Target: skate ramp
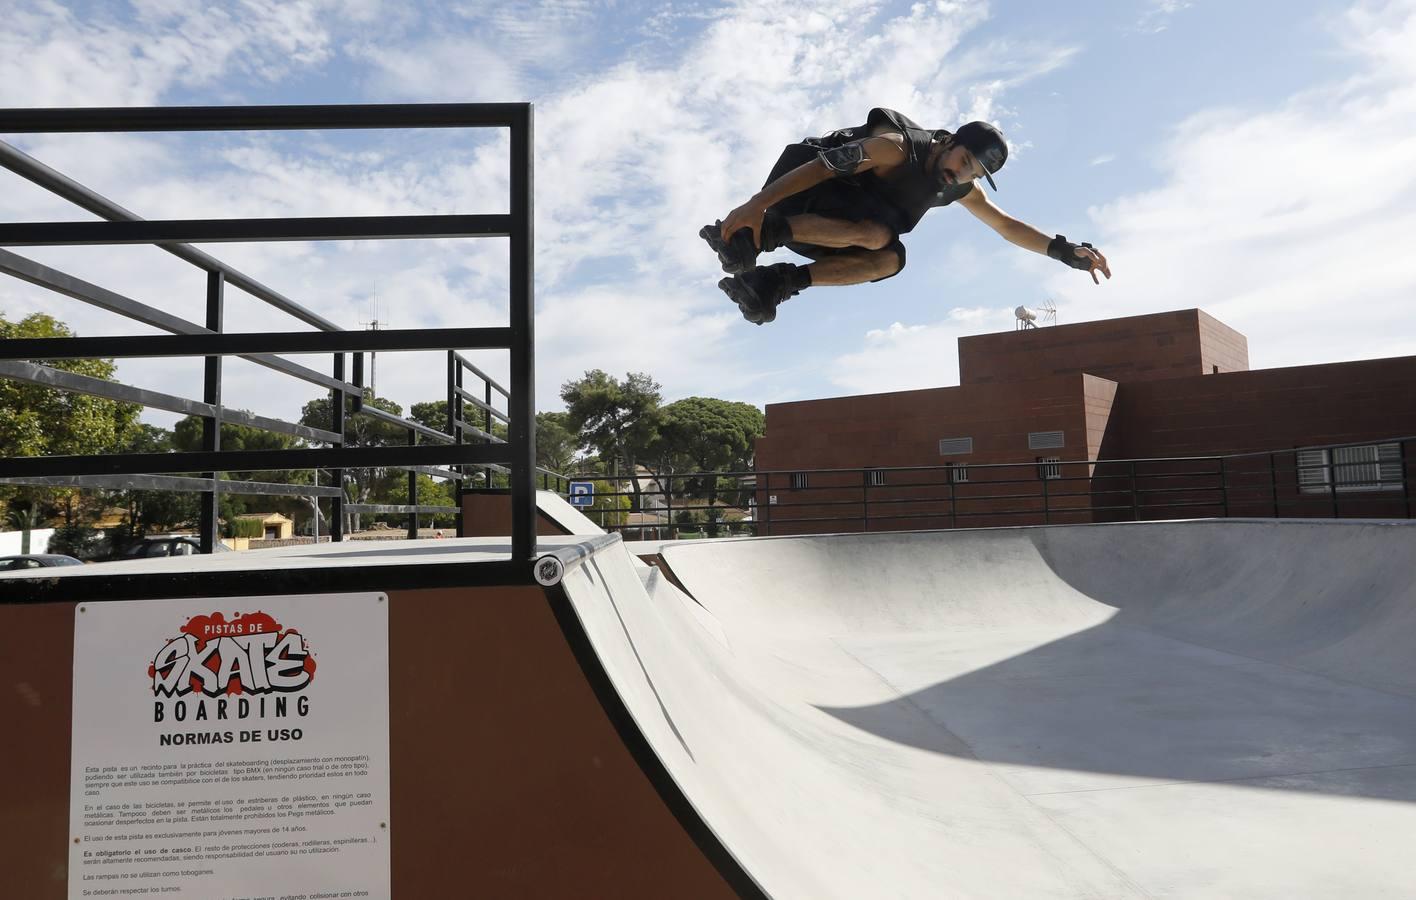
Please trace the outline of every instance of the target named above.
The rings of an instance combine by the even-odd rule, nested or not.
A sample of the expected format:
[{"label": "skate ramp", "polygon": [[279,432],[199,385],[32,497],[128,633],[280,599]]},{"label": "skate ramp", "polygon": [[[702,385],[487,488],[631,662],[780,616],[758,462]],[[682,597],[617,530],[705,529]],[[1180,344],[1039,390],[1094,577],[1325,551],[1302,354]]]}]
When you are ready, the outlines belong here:
[{"label": "skate ramp", "polygon": [[540,515],[552,522],[566,534],[584,536],[603,535],[605,531],[578,508],[573,506],[558,494],[550,491],[540,490],[536,492],[536,504]]},{"label": "skate ramp", "polygon": [[722,844],[767,895],[775,897],[1408,897],[1416,884],[1401,835],[1416,833],[1416,533],[1412,524],[1228,520],[669,543],[660,557],[691,598],[616,544],[569,573],[564,587],[608,676],[659,760]]}]

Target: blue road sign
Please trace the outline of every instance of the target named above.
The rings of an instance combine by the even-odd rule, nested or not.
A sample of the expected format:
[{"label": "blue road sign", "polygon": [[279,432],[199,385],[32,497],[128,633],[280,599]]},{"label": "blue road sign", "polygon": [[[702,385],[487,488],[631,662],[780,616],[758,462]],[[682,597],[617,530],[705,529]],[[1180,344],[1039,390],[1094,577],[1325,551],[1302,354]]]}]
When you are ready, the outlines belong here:
[{"label": "blue road sign", "polygon": [[572,506],[583,507],[589,507],[593,505],[594,499],[594,482],[571,482],[569,486],[569,500]]}]

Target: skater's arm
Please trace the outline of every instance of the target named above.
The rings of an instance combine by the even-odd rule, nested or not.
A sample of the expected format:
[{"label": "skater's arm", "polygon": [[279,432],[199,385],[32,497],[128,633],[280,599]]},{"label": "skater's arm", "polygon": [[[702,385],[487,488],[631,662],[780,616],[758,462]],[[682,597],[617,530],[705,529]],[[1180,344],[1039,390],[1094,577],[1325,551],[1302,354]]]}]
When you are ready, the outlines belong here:
[{"label": "skater's arm", "polygon": [[[958,201],[974,215],[1005,239],[1020,247],[1044,255],[1049,255],[1049,249],[1055,239],[1032,226],[1007,214],[991,202],[980,188],[976,186]],[[1073,248],[1076,264],[1063,260],[1069,265],[1089,271],[1092,275],[1094,282],[1099,283],[1096,273],[1101,272],[1108,280],[1111,276],[1108,262],[1101,252],[1089,246],[1078,246]]]},{"label": "skater's arm", "polygon": [[721,226],[724,241],[743,227],[751,229],[755,246],[761,247],[760,228],[766,210],[785,199],[833,178],[872,170],[883,173],[903,163],[907,158],[902,136],[893,133],[868,138],[855,142],[840,150],[859,146],[859,159],[846,152],[829,164],[823,155],[788,172],[768,184],[745,203],[728,214]]}]

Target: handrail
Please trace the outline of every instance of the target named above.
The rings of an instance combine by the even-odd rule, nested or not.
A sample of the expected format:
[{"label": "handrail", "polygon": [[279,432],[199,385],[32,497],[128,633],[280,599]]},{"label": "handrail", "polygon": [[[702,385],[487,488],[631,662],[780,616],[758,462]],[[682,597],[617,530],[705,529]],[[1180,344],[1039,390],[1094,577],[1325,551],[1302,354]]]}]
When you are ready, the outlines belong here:
[{"label": "handrail", "polygon": [[[535,551],[534,337],[532,227],[532,113],[530,104],[400,104],[62,109],[0,109],[0,133],[496,127],[511,130],[511,191],[509,213],[147,220],[1,140],[0,165],[105,221],[0,223],[0,245],[150,243],[207,272],[206,325],[190,322],[0,248],[0,272],[170,332],[159,336],[3,340],[0,347],[0,375],[202,417],[203,450],[189,453],[0,459],[0,479],[68,478],[76,485],[99,486],[124,473],[173,490],[202,485],[202,544],[209,553],[214,544],[217,493],[227,487],[218,472],[317,467],[331,469],[338,485],[346,468],[385,467],[409,471],[409,503],[381,505],[406,511],[415,534],[418,514],[449,509],[418,504],[416,474],[465,479],[467,472],[438,466],[483,465],[510,473],[514,497],[512,557],[530,563]],[[345,240],[509,236],[511,310],[505,327],[351,332],[189,244],[195,241]],[[447,349],[459,363],[456,384],[450,372],[447,389],[460,388],[462,367],[474,372],[493,389],[507,398],[508,440],[467,445],[455,425],[445,433],[366,404],[359,376],[363,351]],[[221,401],[222,359],[236,355],[333,390],[330,427],[324,430],[224,408]],[[201,401],[66,373],[37,361],[64,358],[121,358],[167,355],[203,358],[205,367]],[[223,327],[224,291],[228,284],[318,330],[311,332],[227,333]],[[327,443],[329,448],[280,451],[222,451],[220,423],[237,422]],[[347,414],[370,416],[404,430],[408,438],[404,447],[344,447]],[[510,390],[497,384],[455,351],[461,349],[503,349],[510,353]],[[272,355],[297,352],[333,353],[332,377]],[[344,493],[338,486],[305,493],[331,496],[335,541],[343,538]],[[204,476],[179,480],[150,474],[177,468]],[[356,352],[354,381],[344,380],[345,353]]]}]

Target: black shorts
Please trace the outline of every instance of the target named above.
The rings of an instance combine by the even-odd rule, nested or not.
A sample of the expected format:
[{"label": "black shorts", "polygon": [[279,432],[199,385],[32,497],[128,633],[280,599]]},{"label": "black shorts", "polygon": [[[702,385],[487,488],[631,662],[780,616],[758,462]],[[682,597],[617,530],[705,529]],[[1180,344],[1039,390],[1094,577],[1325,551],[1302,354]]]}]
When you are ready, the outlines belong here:
[{"label": "black shorts", "polygon": [[[864,187],[854,179],[837,177],[830,179],[774,204],[769,210],[787,216],[811,214],[854,222],[873,221],[887,226],[898,236],[902,222],[899,211],[878,194]],[[796,168],[817,158],[822,148],[810,142],[787,145],[764,184],[768,184]],[[793,243],[786,245],[793,251],[813,259],[843,251],[835,248]]]},{"label": "black shorts", "polygon": [[[902,218],[900,212],[878,194],[864,187],[854,179],[836,177],[775,203],[769,210],[788,217],[805,214],[811,214],[854,222],[871,221],[888,226],[897,238],[891,245],[904,263],[904,248],[898,239]],[[809,142],[787,145],[764,184],[768,184],[796,168],[815,159],[823,148]],[[814,260],[846,252],[855,252],[853,248],[831,248],[788,241],[787,248],[798,254]]]}]

